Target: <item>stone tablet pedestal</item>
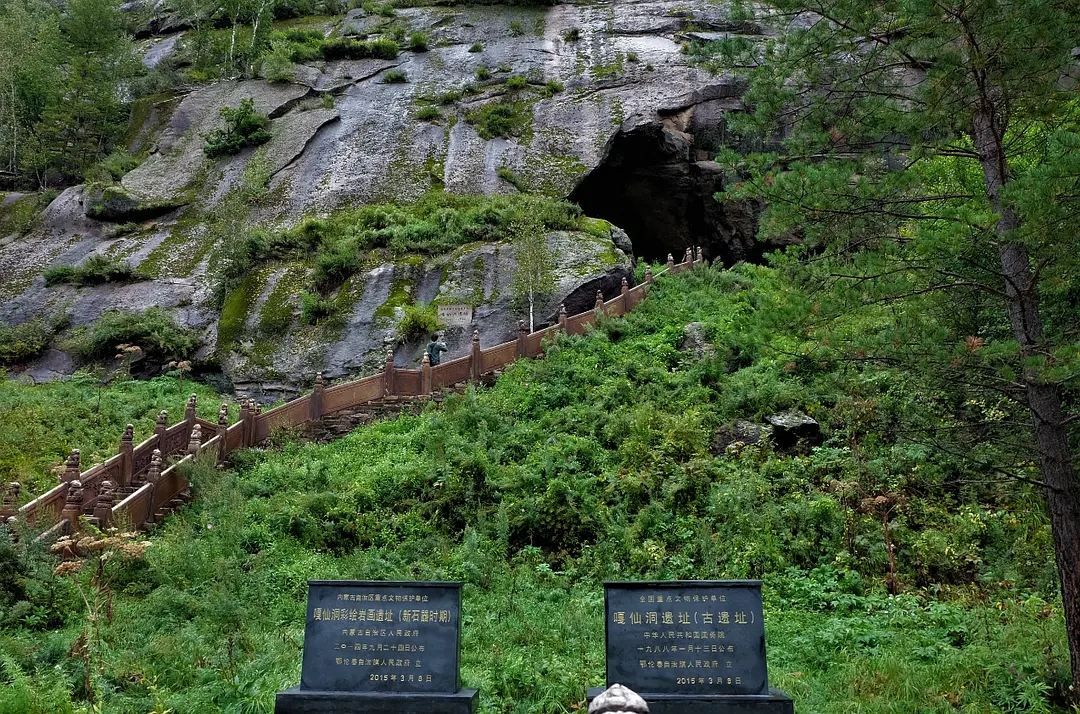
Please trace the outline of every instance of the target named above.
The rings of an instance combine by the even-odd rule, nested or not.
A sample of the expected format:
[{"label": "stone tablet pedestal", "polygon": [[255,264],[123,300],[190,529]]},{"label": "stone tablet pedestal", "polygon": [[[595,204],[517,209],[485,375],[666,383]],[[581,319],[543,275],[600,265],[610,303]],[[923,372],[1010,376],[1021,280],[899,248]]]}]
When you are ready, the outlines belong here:
[{"label": "stone tablet pedestal", "polygon": [[309,581],[308,611],[300,686],[277,694],[274,714],[474,714],[478,706],[477,690],[461,690],[459,679],[460,619],[460,583],[335,581]]},{"label": "stone tablet pedestal", "polygon": [[[778,689],[771,689],[768,696],[736,695],[721,695],[713,697],[690,695],[650,694],[645,696],[651,714],[794,714],[793,700]],[[588,688],[588,699],[590,703],[603,692],[604,688]]]},{"label": "stone tablet pedestal", "polygon": [[277,694],[274,714],[475,714],[478,704],[478,691],[474,689],[465,689],[455,694],[363,693],[306,691],[298,687]]},{"label": "stone tablet pedestal", "polygon": [[[793,702],[787,695],[768,686],[763,615],[760,581],[670,581],[605,583],[607,685],[619,683],[640,695],[648,705],[650,714],[794,714]],[[604,690],[597,688],[588,691],[589,702]]]}]

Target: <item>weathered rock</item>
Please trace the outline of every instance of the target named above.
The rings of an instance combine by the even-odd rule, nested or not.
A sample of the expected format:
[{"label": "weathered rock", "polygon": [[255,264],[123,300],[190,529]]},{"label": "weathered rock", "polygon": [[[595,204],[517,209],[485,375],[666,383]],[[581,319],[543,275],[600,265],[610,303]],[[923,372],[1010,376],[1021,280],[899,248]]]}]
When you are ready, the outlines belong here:
[{"label": "weathered rock", "polygon": [[748,446],[757,444],[764,438],[768,438],[772,433],[773,428],[744,420],[740,420],[732,424],[719,427],[714,434],[710,446],[710,452],[716,456],[723,455],[729,446],[740,445]]},{"label": "weathered rock", "polygon": [[636,693],[623,685],[616,683],[595,698],[590,704],[587,714],[649,714],[649,708],[644,699]]},{"label": "weathered rock", "polygon": [[119,187],[111,186],[87,192],[83,200],[87,217],[102,221],[116,223],[136,222],[159,217],[168,214],[186,204],[189,200],[182,196],[173,200],[143,201],[132,196]]},{"label": "weathered rock", "polygon": [[[699,243],[726,262],[760,256],[753,206],[717,203],[711,196],[724,184],[723,170],[710,160],[724,133],[725,114],[742,109],[742,85],[726,75],[711,76],[679,52],[686,31],[751,32],[730,23],[726,8],[706,0],[631,0],[614,5],[588,4],[533,8],[497,6],[399,8],[395,20],[431,37],[430,52],[402,52],[396,59],[318,62],[294,68],[295,82],[222,81],[154,106],[134,147],[151,149],[149,157],[100,203],[81,188],[67,189],[43,212],[30,234],[0,240],[0,321],[19,322],[64,310],[81,326],[113,307],[167,307],[179,323],[201,331],[207,344],[202,356],[220,355],[218,309],[211,305],[207,278],[216,249],[205,226],[231,191],[245,187],[246,171],[257,154],[269,160],[257,173],[269,182],[263,200],[250,208],[247,225],[292,226],[304,216],[380,200],[408,201],[436,188],[461,193],[492,193],[518,190],[498,175],[501,168],[513,172],[521,189],[579,200],[587,212],[626,230],[612,233],[617,245],[590,246],[586,234],[548,237],[559,244],[583,244],[586,255],[617,254],[603,269],[576,270],[568,257],[558,294],[537,310],[537,321],[553,320],[560,299],[572,313],[591,308],[597,287],[613,296],[630,270],[630,252],[657,259]],[[350,280],[346,326],[339,335],[297,329],[297,295],[308,275],[298,266],[277,266],[259,272],[239,335],[224,351],[227,377],[284,385],[305,382],[319,369],[338,375],[379,367],[369,363],[392,335],[394,289],[408,284],[408,298],[458,300],[466,293],[457,270],[429,260],[424,266],[385,265]],[[485,345],[506,339],[525,312],[508,294],[511,253],[507,247],[480,246],[441,261],[484,260],[484,298],[475,305]],[[221,125],[220,110],[251,97],[257,110],[274,118],[270,144],[209,162],[203,155],[204,135]],[[126,286],[45,287],[40,273],[56,263],[75,264],[96,253],[121,258],[157,276],[158,280]],[[519,100],[529,120],[516,137],[483,138],[470,119],[484,104]],[[274,344],[258,329],[263,309],[277,284],[288,285],[270,304],[287,301],[294,313],[287,346]],[[383,20],[355,9],[342,20],[317,24],[323,32],[375,37]],[[443,119],[423,123],[415,117],[420,99],[460,91],[472,82],[480,92],[440,106]],[[183,19],[156,6],[148,32],[182,29]],[[156,221],[121,235],[98,219]],[[170,38],[150,44],[145,63],[152,65],[171,53]],[[503,83],[512,75],[527,78],[529,89],[513,93]],[[408,83],[383,83],[390,67],[406,72]],[[400,361],[410,363],[413,347],[398,348]],[[491,80],[476,82],[481,66],[493,72]],[[508,32],[512,21],[526,29],[521,37]],[[578,42],[563,39],[568,30],[578,30]],[[547,81],[563,91],[540,92]],[[158,212],[182,204],[186,207],[163,215]]]},{"label": "weathered rock", "polygon": [[[450,349],[444,361],[469,354],[473,331],[479,331],[485,348],[516,338],[518,321],[527,318],[528,304],[514,298],[511,286],[515,263],[512,245],[491,243],[466,246],[449,254],[423,262],[411,261],[383,265],[347,281],[334,298],[349,310],[337,327],[310,327],[291,319],[284,333],[275,334],[266,322],[281,298],[296,300],[289,283],[306,274],[302,266],[263,269],[255,277],[256,293],[245,313],[242,332],[223,345],[225,370],[234,378],[238,390],[249,396],[289,394],[291,382],[306,383],[320,370],[328,380],[380,370],[387,348],[394,351],[397,366],[418,368],[426,337],[410,344],[398,344],[396,330],[406,304],[467,304],[473,307],[473,324],[444,329],[444,340]],[[619,293],[623,277],[633,279],[629,258],[611,242],[583,233],[553,232],[547,236],[548,245],[558,260],[553,272],[558,277],[555,289],[535,305],[536,329],[556,320],[559,305],[564,302],[572,314],[592,309],[598,288],[611,297]],[[300,313],[297,304],[289,308],[295,314]]]},{"label": "weathered rock", "polygon": [[797,410],[789,410],[768,416],[766,420],[773,426],[773,439],[778,448],[789,448],[795,445],[801,440],[811,444],[819,444],[821,440],[820,426],[818,422],[804,413]]},{"label": "weathered rock", "polygon": [[715,348],[707,339],[707,328],[702,322],[694,322],[684,326],[684,336],[680,348],[682,351],[691,353],[699,360],[711,355],[715,354]]}]

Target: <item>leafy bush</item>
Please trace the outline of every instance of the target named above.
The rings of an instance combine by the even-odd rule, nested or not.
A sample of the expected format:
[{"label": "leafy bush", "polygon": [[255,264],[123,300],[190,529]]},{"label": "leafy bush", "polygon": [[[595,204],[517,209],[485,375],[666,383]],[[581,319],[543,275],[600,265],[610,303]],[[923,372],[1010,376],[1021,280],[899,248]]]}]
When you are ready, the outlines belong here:
[{"label": "leafy bush", "polygon": [[555,95],[564,91],[565,87],[563,83],[556,80],[549,80],[541,91],[542,96],[549,98],[553,97]]},{"label": "leafy bush", "polygon": [[523,76],[517,75],[508,78],[505,83],[505,87],[510,90],[518,90],[525,89],[528,85],[527,79]]},{"label": "leafy bush", "polygon": [[21,364],[37,357],[44,353],[48,346],[54,331],[42,320],[35,320],[12,326],[0,324],[0,365]]},{"label": "leafy bush", "polygon": [[271,134],[267,131],[270,121],[267,116],[256,111],[252,97],[241,100],[239,108],[224,107],[219,112],[226,125],[222,128],[216,129],[205,135],[206,142],[203,152],[210,158],[236,154],[246,147],[262,145],[271,139]]},{"label": "leafy bush", "polygon": [[415,115],[416,118],[421,121],[436,121],[442,116],[438,108],[431,106],[425,106],[418,109]]},{"label": "leafy bush", "polygon": [[486,81],[492,77],[492,73],[490,69],[485,66],[481,66],[475,70],[475,76],[478,81]]},{"label": "leafy bush", "polygon": [[473,43],[470,47],[468,51],[471,53],[479,53],[484,51],[484,46],[482,42],[477,41]]},{"label": "leafy bush", "polygon": [[393,59],[397,57],[400,51],[398,44],[392,40],[382,39],[371,41],[361,41],[349,38],[337,38],[323,42],[321,49],[322,57],[327,60],[339,60],[346,59],[353,60],[373,58],[382,59]]},{"label": "leafy bush", "polygon": [[497,167],[497,176],[506,181],[520,191],[523,192],[527,191],[527,186],[521,179],[521,178],[508,168],[503,166]]},{"label": "leafy bush", "polygon": [[468,123],[474,125],[482,138],[489,140],[498,137],[508,138],[524,136],[531,128],[533,117],[531,106],[528,102],[521,100],[501,101],[489,103],[478,109],[467,112],[465,118]]},{"label": "leafy bush", "polygon": [[64,283],[80,286],[96,285],[106,283],[127,283],[150,279],[150,276],[137,270],[126,261],[114,259],[103,255],[94,255],[78,266],[56,266],[45,271],[44,276],[46,285],[54,285]]},{"label": "leafy bush", "polygon": [[158,307],[151,307],[142,312],[111,311],[102,315],[74,345],[80,355],[88,359],[99,359],[112,358],[119,344],[139,346],[146,355],[165,360],[179,360],[191,357],[201,342],[194,331],[178,326],[164,310]]},{"label": "leafy bush", "polygon": [[426,52],[429,48],[430,39],[426,33],[418,31],[411,34],[408,39],[409,47],[413,52]]},{"label": "leafy bush", "polygon": [[408,83],[408,76],[406,72],[402,70],[392,70],[385,73],[383,79],[383,83]]},{"label": "leafy bush", "polygon": [[117,182],[125,175],[139,166],[141,162],[138,157],[133,156],[126,151],[115,150],[88,168],[84,175],[84,182],[89,183],[96,183],[103,184]]},{"label": "leafy bush", "polygon": [[521,21],[515,20],[509,23],[508,30],[511,37],[522,37],[525,33],[525,29]]},{"label": "leafy bush", "polygon": [[423,339],[438,331],[441,326],[438,319],[438,312],[436,307],[431,305],[418,304],[406,305],[403,309],[403,315],[396,328],[397,339],[400,344],[404,344]]},{"label": "leafy bush", "polygon": [[580,28],[574,27],[563,32],[562,37],[564,41],[569,43],[578,42],[581,38],[581,33]]},{"label": "leafy bush", "polygon": [[325,299],[315,294],[310,293],[307,291],[302,291],[300,295],[301,309],[301,321],[305,324],[312,325],[316,325],[324,319],[334,315],[337,310],[337,304],[332,300]]}]

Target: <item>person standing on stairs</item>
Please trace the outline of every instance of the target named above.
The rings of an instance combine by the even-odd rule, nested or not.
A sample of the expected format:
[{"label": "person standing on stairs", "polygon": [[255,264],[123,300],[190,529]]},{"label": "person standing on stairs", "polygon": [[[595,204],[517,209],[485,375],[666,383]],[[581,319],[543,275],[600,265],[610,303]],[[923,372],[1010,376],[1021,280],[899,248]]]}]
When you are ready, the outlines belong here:
[{"label": "person standing on stairs", "polygon": [[439,365],[441,360],[441,354],[449,349],[446,344],[440,341],[438,334],[433,334],[426,348],[426,352],[429,358],[430,365],[433,367]]}]

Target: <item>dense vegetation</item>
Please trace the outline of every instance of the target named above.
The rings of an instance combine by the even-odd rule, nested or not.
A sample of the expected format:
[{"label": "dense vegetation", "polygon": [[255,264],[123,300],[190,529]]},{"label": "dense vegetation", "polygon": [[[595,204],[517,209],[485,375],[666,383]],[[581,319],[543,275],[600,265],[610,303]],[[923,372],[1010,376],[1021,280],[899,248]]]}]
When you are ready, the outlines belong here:
[{"label": "dense vegetation", "polygon": [[[69,712],[95,704],[101,712],[271,712],[274,692],[298,681],[306,583],[307,578],[463,579],[463,678],[483,691],[482,711],[542,714],[579,708],[586,687],[603,681],[602,580],[617,578],[764,577],[771,680],[795,696],[799,712],[1057,712],[1069,671],[1047,520],[1035,487],[1018,481],[990,479],[964,459],[919,443],[925,430],[979,418],[964,384],[924,382],[907,372],[847,359],[819,327],[806,331],[787,319],[803,295],[772,270],[746,266],[730,273],[709,269],[658,282],[651,297],[626,319],[606,320],[587,337],[557,339],[543,360],[514,364],[491,389],[472,390],[435,409],[370,426],[330,445],[301,445],[280,434],[272,448],[241,453],[231,471],[193,470],[198,500],[159,529],[145,558],[109,565],[112,617],[89,624],[71,579],[52,577],[47,557],[0,540],[0,556],[17,575],[0,584],[0,713]],[[737,419],[755,420],[784,408],[800,408],[822,422],[825,440],[788,445],[731,440]],[[709,342],[701,357],[680,348],[688,321],[700,321]],[[844,328],[871,330],[890,310],[847,318]],[[71,647],[82,632],[95,646],[88,655]]]},{"label": "dense vegetation", "polygon": [[214,420],[222,400],[210,389],[192,381],[180,382],[180,373],[147,381],[132,380],[122,371],[110,375],[80,372],[67,381],[54,381],[31,387],[12,379],[0,378],[0,483],[19,481],[29,494],[38,495],[56,484],[56,469],[74,448],[78,448],[85,468],[115,454],[126,424],[133,423],[137,442],[151,435],[158,413],[164,409],[170,413],[170,424],[182,419],[187,398],[193,393],[197,394],[199,416]]}]

